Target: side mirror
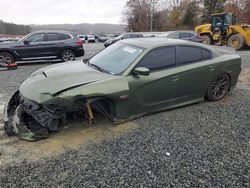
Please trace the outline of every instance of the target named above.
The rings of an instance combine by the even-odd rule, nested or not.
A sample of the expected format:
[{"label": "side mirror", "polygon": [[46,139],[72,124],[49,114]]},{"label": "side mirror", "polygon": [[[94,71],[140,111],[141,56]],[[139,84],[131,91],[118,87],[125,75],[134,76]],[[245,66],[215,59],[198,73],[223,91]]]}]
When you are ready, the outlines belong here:
[{"label": "side mirror", "polygon": [[90,58],[85,58],[84,60],[83,58],[83,63],[86,63],[84,64],[88,63],[89,59]]},{"label": "side mirror", "polygon": [[148,68],[144,67],[138,67],[133,70],[134,74],[144,76],[148,76],[150,74],[150,70]]},{"label": "side mirror", "polygon": [[29,40],[25,39],[24,38],[23,42],[26,46],[27,45],[31,42]]}]

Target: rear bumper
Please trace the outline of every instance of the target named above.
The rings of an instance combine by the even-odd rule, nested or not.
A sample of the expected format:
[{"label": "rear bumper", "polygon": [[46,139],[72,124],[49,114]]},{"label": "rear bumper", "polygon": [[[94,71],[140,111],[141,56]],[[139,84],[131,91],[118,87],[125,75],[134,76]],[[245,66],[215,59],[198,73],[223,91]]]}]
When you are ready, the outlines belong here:
[{"label": "rear bumper", "polygon": [[83,48],[80,48],[75,51],[76,55],[75,53],[76,57],[78,57],[84,56],[85,53]]}]

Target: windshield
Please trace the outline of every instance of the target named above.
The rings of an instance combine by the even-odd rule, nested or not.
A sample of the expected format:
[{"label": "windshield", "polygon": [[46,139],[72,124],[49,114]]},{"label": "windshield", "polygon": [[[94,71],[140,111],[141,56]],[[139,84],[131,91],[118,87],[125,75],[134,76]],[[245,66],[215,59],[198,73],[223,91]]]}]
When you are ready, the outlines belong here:
[{"label": "windshield", "polygon": [[112,74],[119,74],[126,70],[137,57],[142,53],[144,49],[134,46],[119,42],[118,42],[103,50],[103,51],[97,54],[89,60],[89,64],[97,66],[101,69]]}]

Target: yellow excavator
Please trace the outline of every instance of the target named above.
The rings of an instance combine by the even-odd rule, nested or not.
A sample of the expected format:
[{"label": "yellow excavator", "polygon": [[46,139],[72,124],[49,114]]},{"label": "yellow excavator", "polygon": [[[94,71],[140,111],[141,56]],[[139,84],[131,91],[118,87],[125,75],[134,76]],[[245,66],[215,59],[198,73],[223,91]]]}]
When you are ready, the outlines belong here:
[{"label": "yellow excavator", "polygon": [[195,27],[195,32],[199,34],[202,38],[202,42],[206,44],[225,45],[237,49],[235,50],[239,50],[241,49],[246,45],[250,47],[250,29],[249,25],[236,24],[235,17],[232,13],[229,13],[226,12],[222,13],[212,14],[211,24],[206,24]]}]

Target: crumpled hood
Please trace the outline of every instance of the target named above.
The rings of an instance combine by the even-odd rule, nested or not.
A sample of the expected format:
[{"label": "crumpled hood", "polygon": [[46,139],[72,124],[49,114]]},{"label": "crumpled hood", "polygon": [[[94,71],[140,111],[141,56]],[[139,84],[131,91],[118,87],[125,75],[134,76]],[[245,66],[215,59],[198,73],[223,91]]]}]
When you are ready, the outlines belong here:
[{"label": "crumpled hood", "polygon": [[65,63],[49,66],[39,70],[35,72],[27,79],[22,83],[20,87],[20,91],[24,97],[31,99],[33,94],[44,94],[53,95],[57,93],[69,89],[67,88],[72,88],[83,85],[99,81],[112,78],[113,76],[99,71],[92,68],[82,62],[69,62]]}]

